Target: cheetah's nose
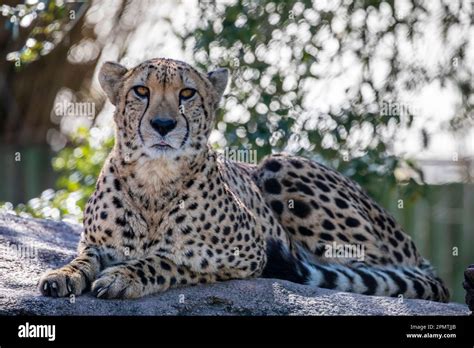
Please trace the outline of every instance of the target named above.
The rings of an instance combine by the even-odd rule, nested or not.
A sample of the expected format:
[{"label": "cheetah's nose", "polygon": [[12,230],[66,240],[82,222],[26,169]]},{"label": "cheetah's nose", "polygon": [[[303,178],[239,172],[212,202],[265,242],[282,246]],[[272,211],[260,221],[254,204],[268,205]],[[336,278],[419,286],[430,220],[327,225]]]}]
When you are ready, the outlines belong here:
[{"label": "cheetah's nose", "polygon": [[164,136],[176,127],[177,122],[175,120],[171,119],[165,119],[157,117],[150,121],[151,126],[161,135]]}]

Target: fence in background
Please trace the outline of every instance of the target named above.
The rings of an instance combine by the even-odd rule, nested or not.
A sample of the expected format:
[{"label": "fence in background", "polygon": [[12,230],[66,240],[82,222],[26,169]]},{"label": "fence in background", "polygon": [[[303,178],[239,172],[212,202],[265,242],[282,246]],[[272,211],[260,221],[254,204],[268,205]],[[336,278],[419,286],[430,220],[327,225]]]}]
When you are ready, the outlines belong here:
[{"label": "fence in background", "polygon": [[8,201],[15,205],[19,203],[25,203],[30,199],[39,196],[45,189],[54,187],[55,179],[55,174],[52,169],[51,164],[52,152],[49,145],[40,145],[25,147],[9,145],[0,145],[0,202]]},{"label": "fence in background", "polygon": [[399,200],[404,199],[395,192],[386,195],[381,204],[391,212],[403,227],[406,233],[412,236],[422,255],[429,259],[435,267],[443,280],[445,280],[452,294],[452,300],[458,302],[464,302],[464,292],[462,285],[464,269],[470,264],[474,264],[474,184],[448,184],[446,185],[430,185],[425,196],[413,202],[403,202],[403,209],[399,209]]}]

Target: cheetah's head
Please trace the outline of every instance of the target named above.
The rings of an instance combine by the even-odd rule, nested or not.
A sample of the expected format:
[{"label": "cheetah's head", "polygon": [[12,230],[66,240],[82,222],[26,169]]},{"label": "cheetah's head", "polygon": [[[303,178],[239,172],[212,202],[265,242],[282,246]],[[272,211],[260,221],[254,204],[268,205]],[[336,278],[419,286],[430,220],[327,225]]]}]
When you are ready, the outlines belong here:
[{"label": "cheetah's head", "polygon": [[219,69],[206,74],[202,74],[186,63],[174,60],[158,58],[146,61],[131,70],[116,63],[106,62],[102,67],[99,74],[99,80],[110,101],[116,106],[114,120],[116,124],[116,144],[118,151],[125,162],[133,162],[143,158],[173,160],[187,156],[191,157],[206,149],[209,135],[212,129],[215,110],[227,85],[228,73],[227,69]]}]

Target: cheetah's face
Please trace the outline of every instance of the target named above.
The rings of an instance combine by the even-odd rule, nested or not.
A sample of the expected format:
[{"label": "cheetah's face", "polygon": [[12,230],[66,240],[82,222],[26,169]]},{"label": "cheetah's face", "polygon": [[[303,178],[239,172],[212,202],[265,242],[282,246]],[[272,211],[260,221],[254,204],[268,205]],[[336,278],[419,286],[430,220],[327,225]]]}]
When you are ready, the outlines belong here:
[{"label": "cheetah's face", "polygon": [[106,62],[100,71],[99,78],[101,85],[111,101],[117,108],[114,119],[117,126],[116,139],[119,152],[127,162],[135,161],[142,157],[146,157],[151,159],[164,158],[171,160],[176,159],[183,155],[193,155],[205,149],[208,137],[212,129],[215,110],[227,84],[228,73],[226,69],[219,69],[206,75],[200,73],[186,63],[168,59],[153,59],[142,63],[133,69],[128,70],[119,64]]}]

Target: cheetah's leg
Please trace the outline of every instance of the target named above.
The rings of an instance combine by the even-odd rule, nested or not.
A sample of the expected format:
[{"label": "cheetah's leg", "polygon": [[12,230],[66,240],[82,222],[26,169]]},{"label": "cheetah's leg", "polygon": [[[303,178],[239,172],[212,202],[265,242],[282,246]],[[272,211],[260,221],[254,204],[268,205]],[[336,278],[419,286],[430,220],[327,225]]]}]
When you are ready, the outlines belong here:
[{"label": "cheetah's leg", "polygon": [[319,263],[313,259],[309,258],[304,252],[300,253],[298,258],[293,256],[288,249],[279,242],[271,240],[267,243],[267,264],[261,277],[284,279],[299,283],[325,288],[369,295],[399,297],[431,300],[443,302],[449,302],[449,293],[441,280],[435,276],[429,264],[425,263],[419,267],[398,265],[382,266],[371,265],[361,262],[351,264]]},{"label": "cheetah's leg", "polygon": [[89,288],[91,283],[95,278],[100,269],[100,256],[98,250],[92,247],[85,247],[75,259],[65,266],[58,269],[49,271],[42,275],[39,282],[39,290],[44,296],[61,297],[68,296],[72,294],[79,295]]},{"label": "cheetah's leg", "polygon": [[138,298],[152,293],[165,291],[169,288],[184,285],[190,285],[213,282],[217,281],[217,276],[213,274],[206,274],[194,272],[183,266],[178,266],[172,262],[160,256],[154,255],[144,259],[132,260],[104,269],[98,276],[92,285],[92,289],[93,295],[99,298],[111,299],[116,298]]}]

